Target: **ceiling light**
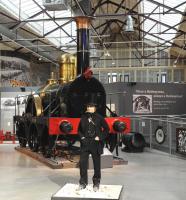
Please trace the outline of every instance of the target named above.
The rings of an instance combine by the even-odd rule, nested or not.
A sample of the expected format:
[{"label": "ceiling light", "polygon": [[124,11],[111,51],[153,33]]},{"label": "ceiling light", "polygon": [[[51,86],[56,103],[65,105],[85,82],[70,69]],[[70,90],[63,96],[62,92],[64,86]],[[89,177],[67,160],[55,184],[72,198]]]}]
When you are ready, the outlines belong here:
[{"label": "ceiling light", "polygon": [[127,18],[125,30],[127,32],[133,32],[134,30],[133,24],[133,20],[130,14],[129,16],[128,14]]},{"label": "ceiling light", "polygon": [[111,56],[109,52],[108,51],[104,53],[104,55],[109,57],[110,56]]}]

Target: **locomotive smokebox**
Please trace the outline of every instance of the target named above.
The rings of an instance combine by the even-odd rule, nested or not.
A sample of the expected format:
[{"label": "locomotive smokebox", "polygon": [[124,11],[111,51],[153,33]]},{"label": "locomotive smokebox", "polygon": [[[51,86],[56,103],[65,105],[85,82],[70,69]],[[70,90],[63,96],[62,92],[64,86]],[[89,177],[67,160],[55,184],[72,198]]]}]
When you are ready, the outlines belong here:
[{"label": "locomotive smokebox", "polygon": [[119,132],[123,132],[126,128],[126,124],[123,122],[118,120],[114,122],[113,127],[115,131]]},{"label": "locomotive smokebox", "polygon": [[90,55],[89,48],[89,29],[91,21],[94,18],[83,16],[78,16],[80,17],[76,17],[75,19],[77,26],[77,75],[80,75],[84,73],[89,66],[89,59]]}]

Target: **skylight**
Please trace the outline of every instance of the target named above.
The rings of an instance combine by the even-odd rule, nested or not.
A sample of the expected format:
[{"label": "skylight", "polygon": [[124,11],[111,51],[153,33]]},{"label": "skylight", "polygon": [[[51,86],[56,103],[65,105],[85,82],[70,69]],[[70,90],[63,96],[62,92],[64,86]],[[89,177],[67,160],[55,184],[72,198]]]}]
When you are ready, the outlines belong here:
[{"label": "skylight", "polygon": [[[47,11],[42,12],[42,9],[45,9],[43,5],[42,4],[42,0],[1,0],[1,5],[5,9],[9,11],[16,17],[20,20],[23,21],[31,20],[48,19],[55,17],[56,18],[62,18],[71,17],[73,13],[69,10],[65,11]],[[71,22],[67,23],[70,19],[63,19],[65,20],[57,21],[51,21],[53,20],[47,21],[38,21],[30,22],[26,23],[26,25],[33,29],[33,30],[39,34],[39,35],[44,36],[50,40],[48,41],[50,41],[58,47],[62,47],[67,46],[74,45],[76,44],[72,37],[69,36],[76,36],[76,26],[75,22]],[[23,26],[25,25],[24,23]],[[64,26],[62,25],[65,24]]]},{"label": "skylight", "polygon": [[[142,4],[142,8],[141,8],[143,13],[152,13],[152,14],[147,15],[144,19],[145,20],[142,28],[147,32],[148,32],[145,36],[145,38],[162,43],[167,42],[164,44],[171,46],[171,42],[173,42],[173,40],[178,30],[179,24],[182,20],[182,16],[180,12],[184,12],[185,8],[186,8],[186,4],[185,0],[175,0],[177,1],[169,0],[151,0],[153,1],[148,0],[144,0]],[[153,11],[155,13],[157,14],[153,14]],[[161,13],[160,15],[157,13]]]}]

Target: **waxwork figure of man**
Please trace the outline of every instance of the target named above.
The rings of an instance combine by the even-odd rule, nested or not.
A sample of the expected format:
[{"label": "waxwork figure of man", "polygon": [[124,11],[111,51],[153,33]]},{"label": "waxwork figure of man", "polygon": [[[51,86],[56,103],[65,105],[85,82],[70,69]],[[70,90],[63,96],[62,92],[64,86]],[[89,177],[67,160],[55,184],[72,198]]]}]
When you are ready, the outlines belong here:
[{"label": "waxwork figure of man", "polygon": [[103,151],[104,142],[108,134],[109,130],[109,128],[104,118],[96,112],[96,105],[92,103],[88,103],[90,104],[87,104],[87,108],[86,112],[82,116],[79,125],[78,129],[78,133],[80,138],[81,145],[80,162],[80,174],[79,189],[85,189],[87,184],[88,184],[88,177],[87,173],[89,154],[93,155],[92,156],[94,168],[94,175],[92,179],[93,181],[93,190],[95,191],[99,190],[99,186],[101,177],[101,155]]}]

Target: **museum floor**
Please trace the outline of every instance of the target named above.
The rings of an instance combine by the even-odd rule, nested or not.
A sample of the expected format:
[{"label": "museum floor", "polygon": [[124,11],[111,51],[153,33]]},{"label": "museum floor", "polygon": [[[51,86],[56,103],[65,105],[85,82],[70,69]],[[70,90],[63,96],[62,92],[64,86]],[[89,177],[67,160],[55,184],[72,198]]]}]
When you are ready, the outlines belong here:
[{"label": "museum floor", "polygon": [[[120,184],[124,186],[124,199],[129,200],[184,200],[186,195],[186,160],[179,159],[157,151],[151,152],[147,150],[141,154],[120,153],[120,156],[129,161],[128,165],[116,166],[114,168],[102,170],[102,184]],[[14,150],[15,145],[8,145],[4,144],[0,146],[0,200],[50,200],[53,193],[54,193],[62,186],[66,183],[77,183],[79,178],[79,169],[67,169],[53,170],[45,166],[39,162],[29,157]],[[89,177],[92,176],[92,171],[89,171]]]}]

